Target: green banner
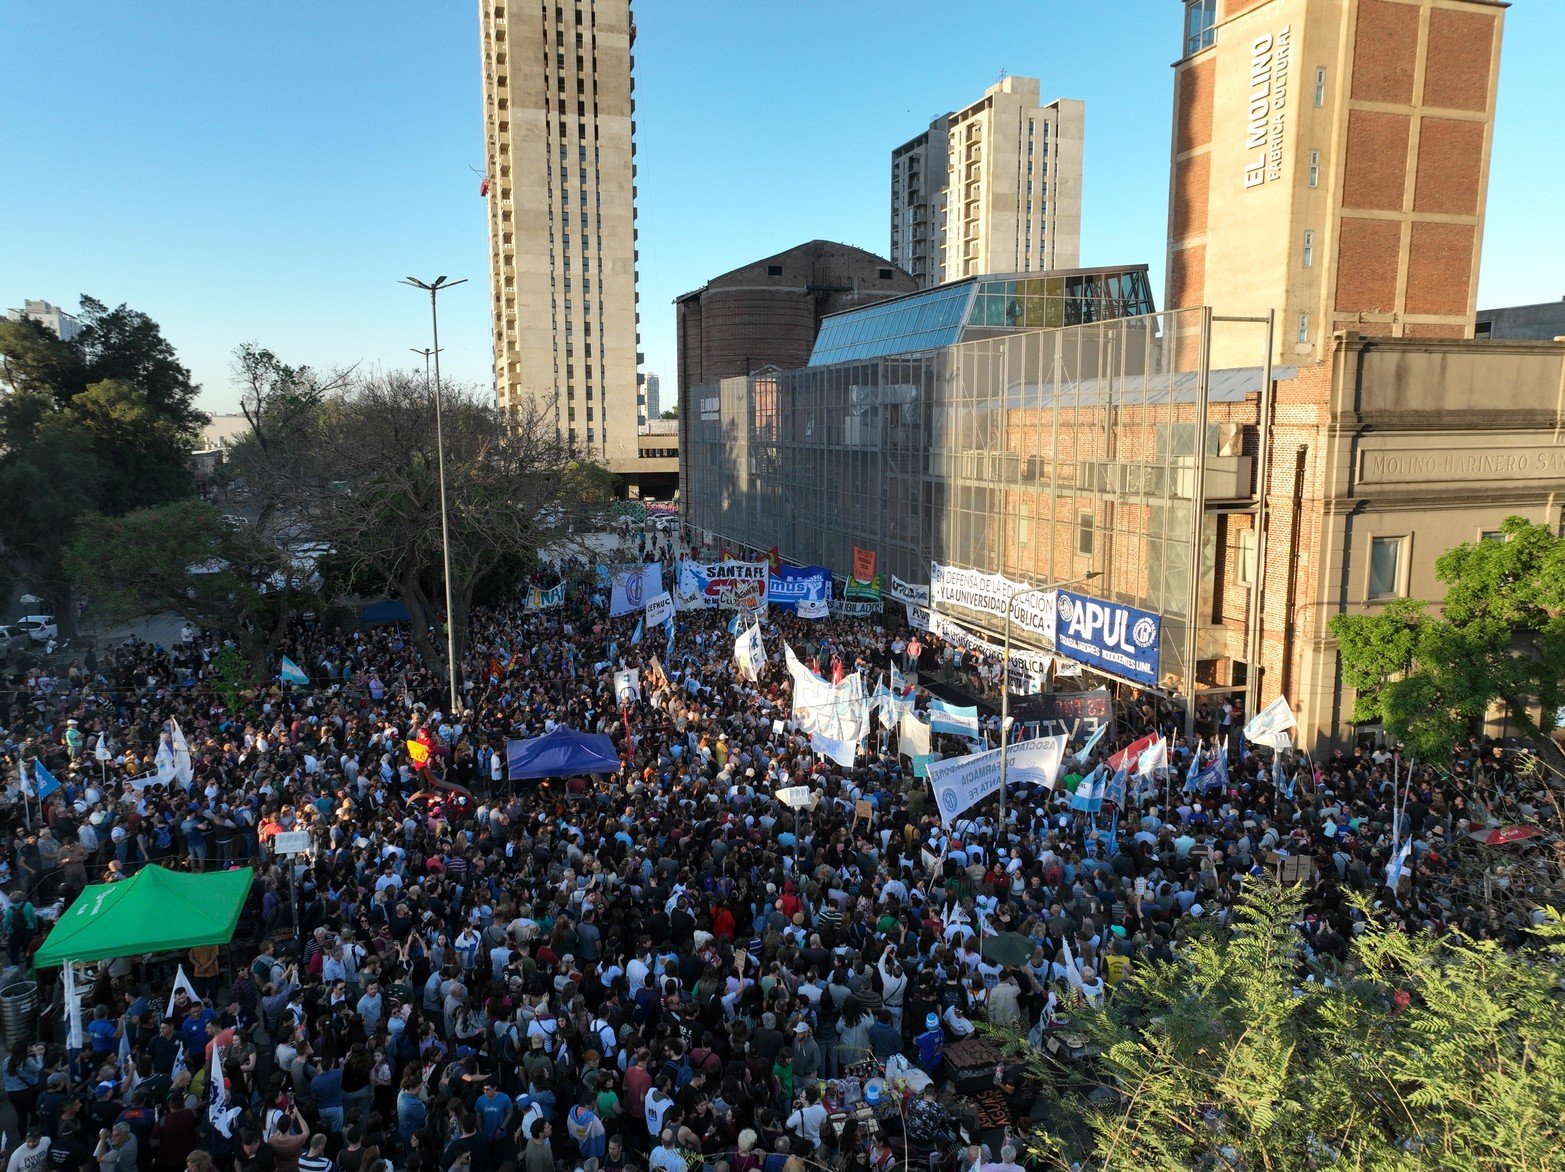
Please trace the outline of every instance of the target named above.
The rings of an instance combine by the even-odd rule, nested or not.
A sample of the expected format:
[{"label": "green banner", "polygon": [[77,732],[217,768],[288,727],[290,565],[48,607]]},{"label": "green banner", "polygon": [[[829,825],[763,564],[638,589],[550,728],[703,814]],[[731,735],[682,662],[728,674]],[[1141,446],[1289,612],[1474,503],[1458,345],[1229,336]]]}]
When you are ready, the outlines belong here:
[{"label": "green banner", "polygon": [[881,601],[881,578],[878,573],[871,581],[866,582],[850,577],[848,578],[844,593],[846,599],[853,599]]}]

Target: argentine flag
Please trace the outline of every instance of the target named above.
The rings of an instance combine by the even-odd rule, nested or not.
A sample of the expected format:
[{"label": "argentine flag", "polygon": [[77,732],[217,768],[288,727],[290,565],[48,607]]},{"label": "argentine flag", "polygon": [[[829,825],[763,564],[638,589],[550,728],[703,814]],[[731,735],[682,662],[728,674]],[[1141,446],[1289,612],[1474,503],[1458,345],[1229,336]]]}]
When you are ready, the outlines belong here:
[{"label": "argentine flag", "polygon": [[284,684],[303,685],[308,684],[308,675],[289,657],[285,654],[282,658],[282,667],[278,677]]}]

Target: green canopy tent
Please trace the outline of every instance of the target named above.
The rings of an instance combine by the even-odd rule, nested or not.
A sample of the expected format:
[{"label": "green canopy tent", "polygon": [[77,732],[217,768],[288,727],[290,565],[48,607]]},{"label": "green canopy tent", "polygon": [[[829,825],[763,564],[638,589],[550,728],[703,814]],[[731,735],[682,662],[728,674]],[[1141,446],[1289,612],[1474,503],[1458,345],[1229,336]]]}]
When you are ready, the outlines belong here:
[{"label": "green canopy tent", "polygon": [[71,961],[94,961],[230,942],[253,879],[253,868],[189,874],[147,864],[124,882],[88,886],[67,910],[33,956],[36,968],[53,967]]}]

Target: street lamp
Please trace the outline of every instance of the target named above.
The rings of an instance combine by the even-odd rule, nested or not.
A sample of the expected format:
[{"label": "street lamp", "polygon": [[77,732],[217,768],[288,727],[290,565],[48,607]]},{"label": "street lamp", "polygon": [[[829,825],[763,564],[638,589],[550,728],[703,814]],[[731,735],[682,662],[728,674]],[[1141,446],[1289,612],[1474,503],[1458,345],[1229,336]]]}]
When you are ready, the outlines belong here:
[{"label": "street lamp", "polygon": [[433,345],[430,351],[415,351],[425,353],[427,379],[427,362],[432,352],[434,362],[434,396],[437,438],[437,463],[441,522],[447,634],[449,701],[453,719],[459,714],[456,649],[452,595],[449,531],[443,438],[442,399],[439,359],[437,293],[466,282],[465,278],[451,281],[443,274],[430,284],[410,276],[399,282],[429,292],[431,304]]},{"label": "street lamp", "polygon": [[1006,818],[1007,756],[1009,725],[1009,661],[1013,607],[1016,600],[1032,595],[1038,595],[1090,581],[1101,576],[1101,571],[1092,571],[1084,576],[1039,587],[1017,591],[1008,597],[1006,608],[1002,655],[1001,682],[999,818],[995,844],[997,852],[1003,842]]}]

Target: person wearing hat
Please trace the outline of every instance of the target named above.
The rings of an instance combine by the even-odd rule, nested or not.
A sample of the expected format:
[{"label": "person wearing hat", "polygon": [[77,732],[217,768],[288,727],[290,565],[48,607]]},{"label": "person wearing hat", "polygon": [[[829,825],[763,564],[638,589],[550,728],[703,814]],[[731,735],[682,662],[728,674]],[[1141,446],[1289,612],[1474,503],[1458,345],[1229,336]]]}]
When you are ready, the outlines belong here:
[{"label": "person wearing hat", "polygon": [[939,1014],[929,1011],[924,1020],[924,1031],[914,1038],[920,1068],[934,1079],[943,1065],[943,1052],[945,1037],[942,1030]]},{"label": "person wearing hat", "polygon": [[36,1121],[28,1126],[24,1141],[12,1153],[8,1162],[6,1172],[42,1172],[47,1164],[51,1142],[49,1138],[43,1135],[40,1124]]}]

